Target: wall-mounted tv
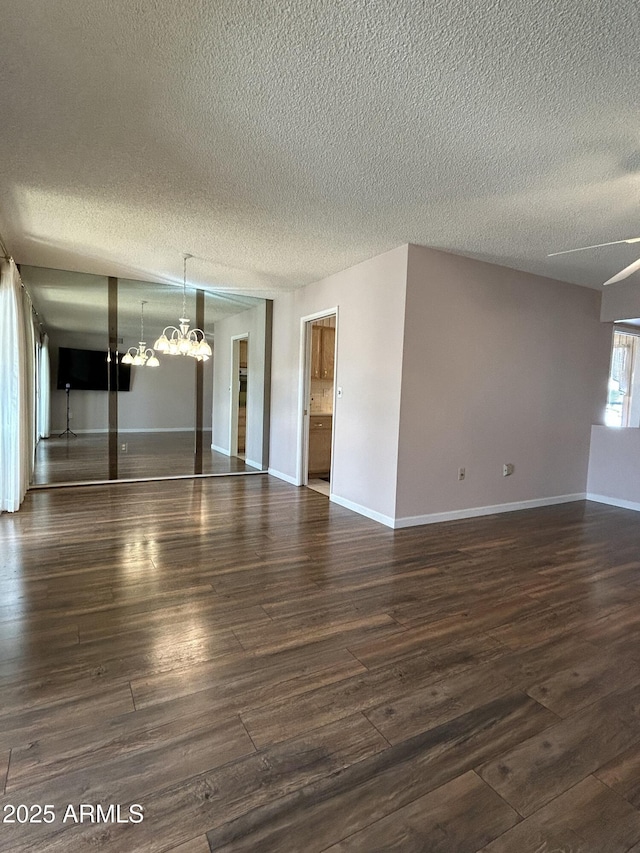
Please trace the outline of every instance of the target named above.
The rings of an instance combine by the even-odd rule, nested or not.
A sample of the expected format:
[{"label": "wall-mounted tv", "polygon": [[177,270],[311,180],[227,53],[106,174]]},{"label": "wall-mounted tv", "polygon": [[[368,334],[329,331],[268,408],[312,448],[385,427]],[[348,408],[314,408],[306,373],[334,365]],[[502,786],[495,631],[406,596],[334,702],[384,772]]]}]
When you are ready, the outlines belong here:
[{"label": "wall-mounted tv", "polygon": [[131,371],[129,365],[123,365],[117,361],[107,362],[107,352],[99,351],[60,347],[58,353],[57,389],[65,390],[68,384],[71,390],[86,390],[109,391],[109,367],[111,372],[111,386],[120,391],[130,391],[131,383]]}]

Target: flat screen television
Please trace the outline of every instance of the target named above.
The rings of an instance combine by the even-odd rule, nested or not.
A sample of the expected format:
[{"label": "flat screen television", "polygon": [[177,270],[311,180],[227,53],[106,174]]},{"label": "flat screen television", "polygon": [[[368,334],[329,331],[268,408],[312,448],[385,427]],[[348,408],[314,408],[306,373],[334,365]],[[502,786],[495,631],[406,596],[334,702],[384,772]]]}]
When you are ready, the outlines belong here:
[{"label": "flat screen television", "polygon": [[60,347],[58,353],[57,389],[65,390],[68,384],[71,390],[86,390],[109,391],[109,367],[111,371],[111,387],[116,387],[118,391],[130,391],[131,383],[131,371],[129,365],[123,365],[114,361],[107,364],[107,352],[72,348]]}]

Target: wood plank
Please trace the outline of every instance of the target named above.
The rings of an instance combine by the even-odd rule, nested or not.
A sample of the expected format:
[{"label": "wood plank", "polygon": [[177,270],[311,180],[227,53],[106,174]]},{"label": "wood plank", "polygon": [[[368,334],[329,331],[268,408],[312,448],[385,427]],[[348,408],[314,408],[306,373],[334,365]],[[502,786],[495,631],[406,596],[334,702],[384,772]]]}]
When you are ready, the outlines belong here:
[{"label": "wood plank", "polygon": [[344,840],[326,849],[328,853],[359,853],[364,850],[374,852],[421,853],[427,849],[432,853],[472,853],[516,823],[520,817],[500,797],[473,772],[469,771],[434,791],[420,798]]},{"label": "wood plank", "polygon": [[517,693],[463,715],[450,722],[401,743],[346,769],[343,773],[311,783],[301,790],[252,810],[211,830],[208,834],[212,849],[217,850],[228,844],[237,853],[278,853],[288,848],[316,853],[363,828],[466,772],[476,765],[504,751],[534,733],[544,730],[556,717],[523,694]]},{"label": "wood plank", "polygon": [[638,741],[596,770],[594,775],[610,788],[637,808],[640,808],[640,741]]},{"label": "wood plank", "polygon": [[585,661],[600,657],[602,653],[596,646],[579,639],[572,635],[555,638],[551,641],[540,638],[538,643],[516,650],[508,650],[500,657],[496,659],[496,669],[511,680],[513,686],[526,691],[531,686],[549,679],[557,672],[567,670]]},{"label": "wood plank", "polygon": [[[156,742],[138,751],[94,763],[91,769],[71,769],[63,775],[57,775],[43,781],[36,779],[27,788],[24,784],[17,789],[11,789],[11,767],[9,771],[9,790],[0,800],[0,812],[5,804],[28,796],[36,803],[52,803],[60,807],[70,803],[139,803],[145,808],[152,795],[166,787],[167,777],[185,779],[231,763],[241,757],[256,752],[241,722],[236,719],[202,729],[177,734],[172,731],[173,739],[160,744]],[[39,849],[66,849],[73,849],[72,844],[81,844],[79,838],[83,837],[85,826],[71,826],[61,833],[59,823],[46,826],[13,826],[8,834],[11,850],[34,849],[28,845],[39,844]],[[97,824],[98,831],[105,833],[105,827]],[[136,829],[144,824],[133,824]]]},{"label": "wood plank", "polygon": [[[498,600],[494,590],[490,590],[483,594],[475,587],[469,598],[467,606],[439,619],[429,620],[432,636],[450,641],[488,630],[510,622],[514,619],[540,611],[540,605],[528,595],[518,593],[512,596],[501,595]],[[399,607],[394,615],[398,620],[409,627],[421,627],[425,625],[425,609],[424,602],[416,601]],[[458,593],[451,598],[459,608],[461,602],[466,603],[465,598]],[[447,591],[451,593],[451,581],[447,575]]]},{"label": "wood plank", "polygon": [[[104,721],[99,726],[91,725],[46,736],[22,746],[14,747],[11,753],[11,764],[6,790],[14,791],[30,784],[107,763],[112,760],[136,756],[140,763],[149,763],[148,753],[167,746],[170,752],[175,744],[180,744],[185,753],[194,741],[208,750],[207,767],[214,767],[213,761],[221,763],[232,758],[255,751],[255,747],[236,717],[212,720],[211,711],[200,706],[192,711],[185,710],[178,716],[141,712],[134,712]],[[167,758],[165,770],[170,766]]]},{"label": "wood plank", "polygon": [[364,667],[347,650],[333,649],[309,652],[305,649],[291,649],[259,659],[248,655],[230,664],[206,662],[167,673],[163,673],[132,682],[131,688],[137,709],[207,690],[213,711],[244,710],[278,700],[285,696],[291,697],[327,683],[337,681],[363,671]]},{"label": "wood plank", "polygon": [[334,647],[345,648],[368,637],[385,637],[402,632],[405,629],[387,614],[370,615],[334,621],[322,619],[317,625],[303,623],[292,627],[272,621],[269,625],[239,626],[234,633],[244,648],[257,655],[262,656],[289,649],[304,647]]},{"label": "wood plank", "polygon": [[596,704],[562,721],[524,742],[500,757],[480,767],[479,773],[499,794],[523,816],[529,815],[595,771],[602,765],[625,750],[638,738],[638,734],[611,714],[607,718],[607,725],[602,727],[603,709]]},{"label": "wood plank", "polygon": [[[442,669],[428,656],[410,658],[400,666],[382,667],[369,671],[361,671],[350,677],[334,681],[316,689],[293,696],[288,694],[278,702],[272,702],[242,713],[241,717],[255,743],[261,747],[324,725],[359,711],[363,712],[385,736],[384,725],[378,725],[375,710],[381,701],[391,701],[409,695],[409,702],[418,690],[443,679]],[[481,650],[476,656],[468,653],[463,657],[462,670],[479,665],[484,658]],[[505,693],[510,684],[504,679],[500,680]],[[486,681],[486,672],[480,680]],[[434,685],[434,690],[438,690],[440,685]],[[436,725],[443,720],[437,720],[432,725]],[[454,668],[450,666],[449,671],[454,672]]]},{"label": "wood plank", "polygon": [[[97,847],[108,841],[109,853],[129,853],[133,850],[143,850],[147,853],[161,853],[183,842],[185,830],[197,837],[226,818],[233,818],[322,778],[339,775],[346,768],[385,748],[386,742],[360,714],[337,724],[194,776],[181,777],[173,774],[170,765],[165,771],[165,785],[147,794],[137,780],[128,780],[120,774],[130,765],[135,773],[136,761],[107,766],[98,765],[100,783],[93,782],[83,792],[76,786],[87,783],[87,773],[73,773],[62,788],[60,777],[30,789],[34,797],[54,796],[57,802],[75,801],[79,796],[84,803],[106,795],[125,797],[135,788],[144,807],[145,817],[143,823],[114,826],[85,825],[62,831],[60,827],[12,828],[11,853],[26,853],[33,850],[33,844],[46,853],[66,853],[70,850]],[[161,771],[161,751],[157,751],[157,771]],[[6,801],[0,797],[0,809]]]},{"label": "wood plank", "polygon": [[[377,638],[361,643],[351,643],[349,647],[353,654],[368,667],[372,667],[400,662],[410,656],[424,654],[426,648],[430,651],[439,645],[446,646],[464,637],[464,631],[449,632],[450,618],[445,619],[447,630],[439,631],[442,622],[431,623],[415,628],[407,628],[393,636],[382,638]],[[483,649],[498,649],[501,644],[479,631],[473,634],[473,641]],[[450,617],[455,621],[456,617]]]},{"label": "wood plank", "polygon": [[626,853],[630,846],[640,840],[640,813],[599,781],[589,776],[482,849],[482,853],[539,853],[543,851],[561,850],[573,853]]},{"label": "wood plank", "polygon": [[449,678],[439,680],[424,687],[416,685],[408,695],[399,695],[389,703],[385,703],[366,711],[366,716],[391,743],[396,743],[447,722],[473,709],[484,705],[512,691],[509,681],[502,676],[494,674],[490,664],[468,670]]},{"label": "wood plank", "polygon": [[254,624],[271,621],[260,606],[246,607],[242,606],[236,607],[221,599],[207,596],[182,603],[161,607],[136,614],[134,620],[129,613],[116,608],[89,616],[80,616],[77,621],[80,643],[90,642],[134,633],[143,630],[154,631],[177,630],[181,625],[188,624],[191,633],[195,624],[198,635],[201,631],[205,636],[209,631],[232,630],[247,623]]},{"label": "wood plank", "polygon": [[6,786],[7,774],[9,767],[11,752],[10,750],[3,750],[0,754],[0,793],[5,792]]},{"label": "wood plank", "polygon": [[573,666],[556,672],[550,677],[527,688],[528,694],[546,707],[563,717],[573,714],[609,694],[626,686],[640,681],[640,672],[637,662],[621,655],[613,656],[608,652],[580,661],[576,661]]},{"label": "wood plank", "polygon": [[40,657],[43,651],[60,654],[60,649],[69,646],[73,646],[79,644],[79,633],[77,623],[68,621],[57,627],[39,629],[31,626],[28,620],[22,619],[17,619],[0,623],[0,662],[11,661],[19,661],[21,665],[27,660]]},{"label": "wood plank", "polygon": [[580,610],[572,603],[563,603],[556,606],[540,606],[536,613],[526,615],[504,625],[486,630],[487,634],[512,649],[519,649],[539,641],[541,637],[546,640],[568,634],[582,625],[584,617]]},{"label": "wood plank", "polygon": [[125,684],[105,688],[87,687],[84,691],[73,683],[53,697],[47,693],[44,697],[36,684],[32,684],[28,690],[21,687],[2,690],[2,712],[0,716],[0,750],[31,742],[46,734],[82,726],[94,721],[107,719],[115,715],[135,710],[129,685]]},{"label": "wood plank", "polygon": [[[18,658],[0,664],[0,678],[5,685],[20,683],[24,685],[37,681],[41,692],[45,685],[50,685],[53,690],[62,686],[87,679],[103,683],[127,681],[200,664],[243,659],[247,656],[232,632],[211,630],[203,636],[197,632],[191,637],[186,626],[173,625],[163,630],[132,632],[126,635],[77,645],[67,650],[61,664],[59,650],[53,649],[34,656],[28,664]],[[151,656],[148,651],[149,646],[155,649]]]},{"label": "wood plank", "polygon": [[167,853],[211,853],[209,844],[205,835],[201,835],[196,838],[192,838],[176,847],[171,848]]},{"label": "wood plank", "polygon": [[[177,720],[143,732],[123,743],[117,742],[114,749],[108,744],[99,749],[93,761],[88,763],[86,752],[73,761],[61,754],[47,764],[43,776],[39,774],[40,763],[37,757],[32,763],[26,754],[27,750],[18,751],[15,773],[12,760],[7,779],[7,795],[26,789],[54,792],[59,800],[64,790],[66,802],[77,802],[79,794],[85,797],[84,802],[98,802],[108,793],[117,796],[121,802],[139,802],[141,797],[165,787],[167,774],[175,773],[183,778],[198,774],[255,752],[255,748],[238,717],[213,723],[202,715],[185,721],[183,726]],[[88,777],[91,781],[91,788],[83,790]],[[92,769],[91,775],[87,774],[87,767]]]}]

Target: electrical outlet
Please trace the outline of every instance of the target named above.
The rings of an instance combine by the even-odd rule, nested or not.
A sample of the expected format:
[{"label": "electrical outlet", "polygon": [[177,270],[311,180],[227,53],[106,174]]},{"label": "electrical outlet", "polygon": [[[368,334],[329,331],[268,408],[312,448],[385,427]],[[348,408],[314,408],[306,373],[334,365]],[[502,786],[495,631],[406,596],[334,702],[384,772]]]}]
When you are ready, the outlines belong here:
[{"label": "electrical outlet", "polygon": [[466,475],[466,471],[464,467],[460,467],[458,470],[458,481],[462,481],[464,480]]},{"label": "electrical outlet", "polygon": [[122,443],[121,447],[121,451],[123,452],[127,452],[128,450],[128,444],[126,443]]},{"label": "electrical outlet", "polygon": [[515,469],[514,465],[511,463],[505,463],[503,466],[503,475],[504,477],[509,476],[513,474]]},{"label": "electrical outlet", "polygon": [[341,386],[338,386],[337,391],[337,397],[338,399],[342,398],[343,394],[343,390]]}]

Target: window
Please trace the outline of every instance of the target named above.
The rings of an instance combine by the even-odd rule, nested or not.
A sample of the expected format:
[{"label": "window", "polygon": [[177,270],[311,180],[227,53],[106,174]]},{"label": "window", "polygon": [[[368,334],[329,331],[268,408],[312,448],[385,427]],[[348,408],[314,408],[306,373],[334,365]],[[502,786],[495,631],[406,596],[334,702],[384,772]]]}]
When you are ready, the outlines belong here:
[{"label": "window", "polygon": [[640,351],[639,334],[619,331],[614,331],[605,420],[606,425],[620,427],[640,427],[640,365],[638,361],[640,357]]}]

